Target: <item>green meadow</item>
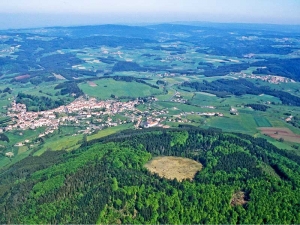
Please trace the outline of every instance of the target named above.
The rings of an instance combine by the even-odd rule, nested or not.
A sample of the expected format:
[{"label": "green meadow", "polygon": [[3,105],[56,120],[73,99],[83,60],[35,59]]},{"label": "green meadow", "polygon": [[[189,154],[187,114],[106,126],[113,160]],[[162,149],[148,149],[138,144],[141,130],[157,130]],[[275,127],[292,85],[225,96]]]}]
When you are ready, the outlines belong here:
[{"label": "green meadow", "polygon": [[268,119],[264,117],[254,116],[254,119],[258,127],[272,127],[272,126]]},{"label": "green meadow", "polygon": [[202,110],[201,108],[196,106],[185,104],[174,102],[167,102],[159,101],[161,102],[156,102],[156,104],[162,107],[170,110],[175,109],[173,110],[178,110],[184,112],[201,112]]},{"label": "green meadow", "polygon": [[127,123],[129,124],[124,124],[113,127],[106,128],[97,132],[96,134],[89,135],[87,138],[88,141],[95,139],[101,138],[121,131],[123,130],[130,129],[134,128],[132,123]]},{"label": "green meadow", "polygon": [[219,128],[223,130],[224,131],[238,132],[250,134],[252,135],[258,132],[257,130],[257,126],[254,119],[253,119],[252,115],[243,114],[243,115],[224,117],[211,117],[206,120],[205,126]]},{"label": "green meadow", "polygon": [[112,79],[101,79],[93,82],[98,86],[93,87],[91,86],[87,83],[81,83],[78,85],[80,89],[82,89],[84,93],[92,97],[96,97],[100,99],[112,99],[111,95],[115,95],[117,97],[128,97],[132,98],[143,97],[159,94],[163,91],[153,88],[147,85],[135,82],[116,81]]}]

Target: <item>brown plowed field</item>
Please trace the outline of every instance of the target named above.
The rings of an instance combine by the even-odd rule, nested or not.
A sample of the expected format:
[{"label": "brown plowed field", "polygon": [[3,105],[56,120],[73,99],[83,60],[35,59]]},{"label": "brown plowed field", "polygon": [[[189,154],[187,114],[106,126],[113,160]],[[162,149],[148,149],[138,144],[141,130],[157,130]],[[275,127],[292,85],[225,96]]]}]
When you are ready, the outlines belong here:
[{"label": "brown plowed field", "polygon": [[95,87],[98,85],[95,83],[90,81],[86,82],[90,85],[88,86]]},{"label": "brown plowed field", "polygon": [[20,75],[22,76],[18,76],[14,78],[14,79],[18,81],[18,80],[27,79],[25,78],[30,78],[30,75]]},{"label": "brown plowed field", "polygon": [[260,127],[262,128],[258,128],[262,133],[276,139],[278,139],[282,138],[286,141],[298,143],[300,143],[300,135],[294,134],[291,130],[287,128],[273,127]]}]

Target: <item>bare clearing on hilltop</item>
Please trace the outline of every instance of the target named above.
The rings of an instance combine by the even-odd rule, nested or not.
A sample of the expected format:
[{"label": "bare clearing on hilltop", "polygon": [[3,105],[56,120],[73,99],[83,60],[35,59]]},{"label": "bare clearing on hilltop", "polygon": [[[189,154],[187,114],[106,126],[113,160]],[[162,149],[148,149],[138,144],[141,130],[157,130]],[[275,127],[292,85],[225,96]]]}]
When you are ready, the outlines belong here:
[{"label": "bare clearing on hilltop", "polygon": [[175,179],[175,177],[178,181],[182,181],[184,179],[193,179],[196,173],[202,169],[202,164],[195,161],[191,159],[186,158],[169,156],[164,156],[166,157],[157,157],[148,162],[145,166],[147,169],[153,173],[157,173],[159,176],[164,177],[168,179]]}]

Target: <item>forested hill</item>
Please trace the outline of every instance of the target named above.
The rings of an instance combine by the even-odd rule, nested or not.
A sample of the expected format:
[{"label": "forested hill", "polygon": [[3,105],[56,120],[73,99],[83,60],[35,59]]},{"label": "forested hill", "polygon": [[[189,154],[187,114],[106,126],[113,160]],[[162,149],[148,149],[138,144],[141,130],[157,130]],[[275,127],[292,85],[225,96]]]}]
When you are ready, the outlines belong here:
[{"label": "forested hill", "polygon": [[[270,144],[265,139],[257,139],[246,135],[226,133],[213,129],[205,130],[194,128],[183,128],[179,129],[158,129],[131,131],[126,131],[92,142],[83,142],[82,147],[72,152],[56,152],[48,151],[41,156],[37,157],[30,156],[0,173],[0,223],[79,223],[90,224],[99,223],[103,224],[114,223],[177,223],[252,224],[256,223],[285,224],[300,224],[300,157],[292,152],[283,151]],[[179,156],[193,159],[203,164],[203,169],[196,174],[193,180],[185,180],[181,182],[166,179],[150,173],[144,166],[154,156]]]}]

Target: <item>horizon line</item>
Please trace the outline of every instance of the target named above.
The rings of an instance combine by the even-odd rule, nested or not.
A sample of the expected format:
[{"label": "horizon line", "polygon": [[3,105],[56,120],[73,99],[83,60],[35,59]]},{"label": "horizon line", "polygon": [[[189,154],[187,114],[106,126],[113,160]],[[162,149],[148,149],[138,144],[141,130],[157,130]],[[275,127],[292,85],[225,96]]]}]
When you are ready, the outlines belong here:
[{"label": "horizon line", "polygon": [[103,26],[113,25],[120,26],[143,27],[153,25],[164,25],[162,24],[171,25],[176,25],[195,26],[195,27],[203,25],[253,25],[260,26],[289,27],[300,27],[300,22],[299,24],[283,23],[269,23],[247,22],[223,22],[196,20],[194,21],[184,20],[182,21],[172,21],[150,22],[123,22],[125,23],[118,22],[114,22],[108,23],[110,22],[98,23],[93,24],[91,23],[78,24],[60,25],[49,25],[33,26],[14,28],[0,28],[0,31],[26,30],[37,29],[41,29],[46,28],[44,29],[55,28],[67,28],[82,27]]}]

